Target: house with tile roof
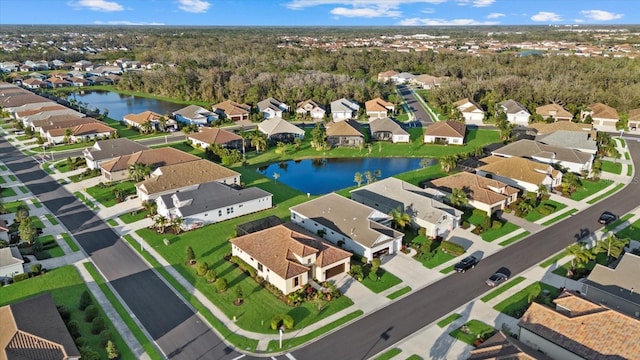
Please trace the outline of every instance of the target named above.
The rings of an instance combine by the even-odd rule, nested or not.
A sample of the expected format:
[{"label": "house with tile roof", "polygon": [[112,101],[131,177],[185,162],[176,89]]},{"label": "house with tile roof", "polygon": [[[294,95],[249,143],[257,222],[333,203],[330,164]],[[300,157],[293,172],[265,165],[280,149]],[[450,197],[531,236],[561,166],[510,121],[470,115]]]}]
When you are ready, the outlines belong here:
[{"label": "house with tile roof", "polygon": [[69,108],[59,109],[38,112],[38,113],[23,117],[21,120],[25,128],[26,127],[31,127],[33,130],[33,122],[40,120],[47,120],[52,117],[59,116],[64,116],[77,118],[81,118],[85,117],[85,114],[79,112]]},{"label": "house with tile roof", "polygon": [[200,127],[198,133],[191,133],[187,135],[187,140],[192,142],[196,146],[198,146],[204,149],[208,148],[212,143],[224,148],[235,149],[241,149],[243,144],[243,140],[241,136],[229,131],[216,127]]},{"label": "house with tile roof", "polygon": [[0,359],[7,360],[24,360],[31,359],[46,360],[50,359],[69,360],[79,360],[81,355],[64,323],[50,294],[44,293],[13,304],[0,307],[0,323],[2,327],[0,334]]},{"label": "house with tile roof", "polygon": [[70,81],[56,77],[51,77],[45,80],[48,85],[47,87],[55,88],[72,86],[72,84]]},{"label": "house with tile roof", "polygon": [[304,130],[289,122],[279,117],[274,117],[269,119],[264,120],[258,124],[258,130],[262,133],[266,135],[269,140],[276,142],[290,143],[297,139],[303,139],[305,134]]},{"label": "house with tile roof", "polygon": [[562,147],[576,150],[585,153],[596,154],[598,149],[596,139],[591,132],[582,132],[562,130],[560,130],[546,134],[538,135],[535,137],[535,141],[548,145],[558,147]]},{"label": "house with tile roof", "polygon": [[185,107],[177,110],[172,113],[176,121],[186,124],[192,125],[205,126],[209,124],[213,121],[218,120],[218,114],[215,113],[200,106],[194,105],[189,105]]},{"label": "house with tile roof", "polygon": [[506,145],[491,152],[492,155],[504,157],[520,157],[529,159],[546,164],[557,164],[575,173],[580,173],[584,171],[588,173],[591,171],[592,164],[595,156],[594,153],[582,152],[571,148],[548,145],[538,141],[523,139]]},{"label": "house with tile roof", "polygon": [[100,169],[100,165],[104,162],[120,156],[129,155],[149,148],[147,147],[127,138],[115,138],[117,139],[99,140],[91,147],[83,149],[83,157],[84,155],[88,169]]},{"label": "house with tile roof", "polygon": [[446,238],[449,233],[459,225],[462,212],[433,198],[426,190],[396,178],[391,177],[367,185],[351,191],[351,199],[387,214],[397,208],[411,216],[413,228],[424,228],[426,236]]},{"label": "house with tile roof", "polygon": [[26,88],[31,89],[37,89],[47,87],[49,87],[48,83],[39,79],[35,78],[29,78],[22,81],[22,85]]},{"label": "house with tile roof", "polygon": [[434,123],[427,127],[424,134],[424,143],[450,144],[453,145],[463,145],[466,132],[466,125],[460,122],[448,120]]},{"label": "house with tile roof", "polygon": [[64,115],[59,115],[51,116],[45,119],[40,120],[36,120],[31,123],[32,130],[36,133],[39,133],[41,137],[46,138],[47,136],[47,132],[52,129],[65,128],[87,123],[99,122],[96,119],[88,117],[78,117],[71,115],[66,114]]},{"label": "house with tile roof", "polygon": [[533,302],[519,321],[518,340],[530,347],[554,359],[617,359],[636,360],[640,359],[640,320],[589,300],[575,293],[566,290],[554,301],[555,309]]},{"label": "house with tile roof", "polygon": [[453,189],[462,189],[467,195],[469,206],[485,211],[489,216],[497,211],[502,210],[517,200],[520,190],[503,182],[468,172],[461,172],[452,175],[431,180],[428,184],[429,187],[436,189],[442,192],[444,196],[448,196],[452,193]]},{"label": "house with tile roof", "polygon": [[334,193],[328,194],[290,208],[291,214],[291,221],[314,233],[321,233],[325,239],[342,248],[364,257],[371,259],[387,254],[393,254],[400,250],[404,234],[391,228],[392,217],[387,214]]},{"label": "house with tile roof", "polygon": [[263,100],[257,103],[258,111],[262,113],[264,119],[268,119],[276,117],[282,117],[284,112],[288,112],[290,107],[286,104],[272,97],[268,98]]},{"label": "house with tile roof", "polygon": [[552,358],[530,347],[511,336],[507,336],[504,332],[499,331],[476,347],[470,350],[469,356],[466,360],[553,360]]},{"label": "house with tile roof", "polygon": [[[14,246],[0,248],[0,281],[7,279],[12,279],[16,275],[24,273],[23,265],[24,261],[22,256],[18,248]],[[8,236],[6,229],[4,232]],[[4,224],[7,229],[5,220]]]},{"label": "house with tile roof", "polygon": [[584,122],[589,115],[593,121],[593,126],[597,128],[606,127],[615,131],[615,126],[619,119],[619,115],[616,109],[612,107],[602,103],[596,103],[588,105],[586,109],[581,112],[580,119]]},{"label": "house with tile roof", "polygon": [[159,129],[159,119],[163,117],[163,115],[148,110],[141,113],[135,114],[134,113],[128,114],[123,117],[123,122],[127,125],[137,129],[141,129],[145,123],[149,123],[149,130],[155,129]]},{"label": "house with tile roof", "polygon": [[65,141],[65,137],[69,143],[78,143],[93,140],[109,139],[116,130],[117,129],[111,127],[100,121],[90,118],[78,118],[77,120],[62,125],[54,123],[54,125],[41,127],[41,132],[44,132],[48,144],[59,144]]},{"label": "house with tile roof", "polygon": [[322,282],[347,273],[350,268],[350,253],[331,244],[304,228],[292,223],[286,223],[231,239],[232,249],[232,255],[237,256],[255,269],[258,275],[279,289],[285,295],[303,288],[313,279]]},{"label": "house with tile roof", "polygon": [[348,119],[336,122],[330,122],[326,124],[326,140],[328,145],[332,147],[358,147],[365,143],[363,131],[358,122],[352,119]]},{"label": "house with tile roof", "polygon": [[540,184],[547,186],[550,189],[560,186],[562,179],[562,172],[554,169],[551,165],[546,164],[519,157],[510,157],[506,158],[492,155],[479,160],[487,165],[476,168],[476,174],[500,181],[514,187],[536,193]]},{"label": "house with tile roof", "polygon": [[528,127],[535,130],[537,135],[546,134],[561,130],[567,131],[584,132],[592,133],[592,138],[595,138],[595,133],[591,124],[569,122],[563,121],[562,122],[546,123],[531,123]]},{"label": "house with tile roof", "polygon": [[393,143],[410,143],[410,134],[399,124],[394,120],[388,117],[380,118],[370,119],[369,123],[369,127],[371,135],[371,138],[377,141],[390,141]]},{"label": "house with tile roof", "polygon": [[456,107],[462,114],[466,124],[479,125],[483,125],[483,122],[485,114],[481,106],[474,101],[467,98],[464,98],[453,103],[454,107]]},{"label": "house with tile roof", "polygon": [[398,84],[404,84],[408,83],[416,77],[416,75],[406,72],[400,72],[390,77],[390,79],[393,83]]},{"label": "house with tile roof", "polygon": [[389,112],[393,113],[395,111],[395,107],[393,103],[389,102],[378,97],[378,98],[373,99],[365,102],[365,107],[367,116],[371,119],[379,118],[383,118],[388,116]]},{"label": "house with tile roof", "polygon": [[640,108],[635,109],[629,110],[628,115],[628,126],[629,130],[633,131],[637,131],[640,126]]},{"label": "house with tile roof", "polygon": [[34,115],[44,112],[58,110],[67,110],[68,108],[62,105],[52,102],[48,103],[44,103],[39,105],[39,106],[26,109],[14,112],[16,119],[21,121],[25,118]]},{"label": "house with tile roof", "polygon": [[506,115],[509,122],[517,125],[521,125],[526,126],[529,122],[530,114],[526,107],[521,104],[513,99],[509,99],[498,103],[499,107]]},{"label": "house with tile roof", "polygon": [[298,103],[296,109],[296,113],[309,116],[314,122],[318,121],[323,120],[326,114],[326,110],[325,106],[319,103],[312,99],[310,99]]},{"label": "house with tile roof", "polygon": [[360,105],[353,101],[345,98],[341,98],[341,99],[331,102],[330,107],[333,121],[339,121],[356,118],[360,109]]},{"label": "house with tile roof", "polygon": [[563,108],[560,104],[549,104],[537,107],[536,108],[535,112],[539,115],[545,120],[549,119],[553,119],[555,121],[571,121],[574,117],[572,113]]},{"label": "house with tile roof", "polygon": [[214,112],[222,119],[227,119],[232,122],[248,121],[251,110],[251,106],[244,104],[240,104],[230,100],[227,100],[220,103],[216,104],[212,106]]},{"label": "house with tile roof", "polygon": [[141,201],[145,201],[154,200],[160,196],[181,191],[186,191],[196,189],[199,184],[215,181],[229,185],[240,185],[240,173],[229,169],[205,159],[192,161],[160,167],[153,171],[148,179],[136,184],[136,191]]},{"label": "house with tile roof", "polygon": [[129,169],[135,164],[139,164],[148,165],[152,171],[159,167],[183,163],[191,161],[200,160],[200,157],[196,156],[174,148],[168,147],[149,149],[118,157],[101,163],[100,168],[103,182],[110,182],[126,180],[130,178],[130,174]]},{"label": "house with tile roof", "polygon": [[398,72],[393,70],[388,70],[390,71],[379,72],[377,78],[379,82],[386,82],[391,81],[391,78],[399,74]]},{"label": "house with tile roof", "polygon": [[448,79],[448,77],[439,77],[427,74],[421,74],[409,79],[408,82],[412,83],[420,88],[428,90],[438,87],[440,87],[442,83]]}]

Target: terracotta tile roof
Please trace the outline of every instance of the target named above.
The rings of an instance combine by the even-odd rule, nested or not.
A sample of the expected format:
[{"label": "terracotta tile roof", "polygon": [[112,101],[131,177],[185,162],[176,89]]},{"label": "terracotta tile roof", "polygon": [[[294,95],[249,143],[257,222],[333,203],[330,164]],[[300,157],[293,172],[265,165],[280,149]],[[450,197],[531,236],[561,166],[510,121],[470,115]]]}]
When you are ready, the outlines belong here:
[{"label": "terracotta tile roof", "polygon": [[67,108],[61,105],[52,102],[51,105],[45,105],[36,109],[32,109],[16,112],[17,117],[24,117],[34,115],[42,112],[56,110],[63,110],[67,109]]},{"label": "terracotta tile roof", "polygon": [[172,165],[201,159],[199,157],[171,147],[164,147],[162,148],[144,150],[128,155],[121,156],[103,163],[100,165],[102,169],[109,172],[125,170],[134,164],[139,163],[151,166],[152,171],[158,167]]},{"label": "terracotta tile roof", "polygon": [[563,107],[557,104],[547,104],[549,105],[544,105],[536,108],[535,112],[540,115],[544,117],[563,118],[569,118],[569,119],[573,118],[573,114],[564,109]]},{"label": "terracotta tile roof", "polygon": [[141,125],[148,121],[151,122],[151,121],[155,121],[161,118],[163,116],[160,114],[156,113],[152,111],[144,111],[144,112],[137,114],[129,114],[124,116],[123,119],[129,121],[134,122]]},{"label": "terracotta tile roof", "polygon": [[193,133],[188,135],[188,138],[197,140],[203,142],[207,144],[216,144],[221,145],[226,144],[233,141],[238,141],[242,140],[242,137],[232,132],[215,127],[214,128],[208,127],[200,127],[198,133]]},{"label": "terracotta tile roof", "polygon": [[23,90],[27,93],[21,92],[8,93],[3,90],[2,94],[0,96],[0,105],[6,108],[11,108],[33,103],[38,103],[51,102],[48,99],[31,93],[25,90]]},{"label": "terracotta tile roof", "polygon": [[480,159],[481,162],[488,163],[476,169],[508,178],[520,180],[533,184],[541,184],[550,173],[553,178],[557,178],[562,173],[554,169],[549,165],[536,162],[527,159],[516,157],[505,158],[496,156],[491,156]]},{"label": "terracotta tile roof", "polygon": [[529,125],[529,127],[536,129],[538,134],[545,134],[560,130],[573,131],[588,132],[592,131],[593,127],[592,124],[576,123],[568,121],[559,121],[552,123],[534,123]]},{"label": "terracotta tile roof", "polygon": [[497,180],[491,179],[467,172],[462,172],[442,178],[432,180],[430,184],[447,192],[451,193],[454,188],[466,190],[470,199],[485,204],[491,205],[502,202],[509,196],[519,192],[519,190],[504,183]]},{"label": "terracotta tile roof", "polygon": [[444,121],[438,122],[428,126],[425,131],[425,135],[433,136],[450,137],[460,137],[464,138],[466,131],[466,126],[464,123],[455,121]]},{"label": "terracotta tile roof", "polygon": [[361,131],[361,129],[357,121],[350,119],[336,122],[330,122],[326,124],[326,136],[359,136],[364,137]]},{"label": "terracotta tile roof", "polygon": [[51,130],[57,129],[61,129],[72,128],[79,125],[83,124],[92,123],[99,123],[99,121],[93,118],[87,117],[83,118],[70,115],[59,115],[57,116],[53,116],[47,119],[33,121],[32,124],[35,128],[40,127],[45,133]]},{"label": "terracotta tile roof", "polygon": [[468,360],[551,360],[553,359],[540,352],[535,350],[512,337],[505,335],[501,330],[474,349],[471,349]]},{"label": "terracotta tile roof", "polygon": [[534,302],[525,313],[519,322],[519,326],[530,331],[547,340],[583,358],[590,359],[624,359],[635,360],[640,359],[640,324],[639,320],[590,301],[566,290],[554,301],[557,305],[556,310],[547,307]]},{"label": "terracotta tile roof", "polygon": [[[473,112],[474,110],[478,110],[483,111],[482,107],[474,101],[467,98],[465,98],[458,101],[453,104],[455,107],[459,108],[462,113]],[[464,108],[460,109],[462,105],[468,105]]]},{"label": "terracotta tile roof", "polygon": [[228,116],[241,115],[245,115],[249,113],[251,109],[250,105],[236,103],[230,100],[226,100],[218,104],[213,105],[213,109],[218,110],[222,110]]},{"label": "terracotta tile roof", "polygon": [[301,264],[297,261],[296,256],[303,257],[316,254],[316,266],[324,267],[350,257],[351,253],[334,246],[299,226],[291,223],[286,223],[252,233],[230,240],[233,244],[284,279],[288,279],[309,271],[309,267]]},{"label": "terracotta tile roof", "polygon": [[628,120],[633,121],[640,121],[640,108],[635,109],[629,110],[628,115]]},{"label": "terracotta tile roof", "polygon": [[591,118],[596,118],[618,120],[619,118],[618,112],[613,108],[609,106],[602,103],[595,103],[588,106],[587,109],[591,111]]},{"label": "terracotta tile roof", "polygon": [[151,178],[141,182],[136,185],[140,190],[148,194],[152,194],[193,185],[200,184],[213,181],[217,181],[236,176],[239,176],[239,173],[204,159],[160,167],[151,174]]},{"label": "terracotta tile roof", "polygon": [[75,136],[85,136],[94,134],[111,133],[117,129],[112,128],[97,120],[90,118],[77,118],[80,120],[85,120],[71,123],[66,123],[63,125],[55,124],[48,127],[42,127],[43,131],[47,132],[51,136],[61,136],[65,135],[67,129],[71,129],[72,135]]},{"label": "terracotta tile roof", "polygon": [[367,112],[384,112],[389,111],[389,110],[394,108],[394,104],[384,100],[379,97],[365,102],[365,108]]}]

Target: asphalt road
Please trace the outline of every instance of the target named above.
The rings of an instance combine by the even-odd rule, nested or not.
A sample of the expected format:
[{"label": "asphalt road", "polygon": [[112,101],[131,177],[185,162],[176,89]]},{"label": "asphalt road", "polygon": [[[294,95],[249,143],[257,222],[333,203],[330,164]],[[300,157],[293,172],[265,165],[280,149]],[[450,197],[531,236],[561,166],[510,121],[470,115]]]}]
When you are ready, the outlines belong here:
[{"label": "asphalt road", "polygon": [[[597,222],[598,217],[606,209],[618,215],[627,213],[640,205],[640,180],[637,176],[626,188],[599,203],[568,218],[557,224],[532,235],[484,259],[472,270],[462,274],[456,273],[416,292],[360,320],[292,353],[296,359],[366,359],[382,351],[431,323],[460,307],[471,307],[470,302],[489,290],[484,281],[495,271],[502,268],[508,269],[512,277],[548,258],[576,241],[576,236],[582,229],[591,232],[601,227]],[[442,334],[428,355],[433,359],[440,359],[454,340],[446,334]],[[627,139],[630,152],[635,155],[640,155],[640,142]],[[640,156],[634,156],[634,169],[640,169]],[[457,312],[463,314],[468,313],[464,308]]]},{"label": "asphalt road", "polygon": [[416,99],[414,94],[408,86],[404,85],[398,85],[398,90],[404,99],[404,100],[414,114],[415,115],[415,119],[421,123],[422,127],[426,127],[434,122],[418,100]]}]

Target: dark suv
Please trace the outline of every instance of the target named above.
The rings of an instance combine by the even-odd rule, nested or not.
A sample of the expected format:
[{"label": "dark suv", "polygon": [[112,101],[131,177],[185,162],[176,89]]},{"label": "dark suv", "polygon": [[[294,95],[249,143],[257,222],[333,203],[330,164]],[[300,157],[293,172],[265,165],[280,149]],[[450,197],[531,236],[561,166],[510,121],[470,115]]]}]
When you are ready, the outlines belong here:
[{"label": "dark suv", "polygon": [[607,225],[612,222],[616,220],[617,220],[617,216],[614,214],[608,211],[604,211],[600,216],[598,220],[599,223],[602,224]]},{"label": "dark suv", "polygon": [[454,265],[454,269],[458,272],[459,272],[463,273],[469,269],[474,268],[475,266],[479,261],[476,257],[472,256],[468,256],[456,264]]}]

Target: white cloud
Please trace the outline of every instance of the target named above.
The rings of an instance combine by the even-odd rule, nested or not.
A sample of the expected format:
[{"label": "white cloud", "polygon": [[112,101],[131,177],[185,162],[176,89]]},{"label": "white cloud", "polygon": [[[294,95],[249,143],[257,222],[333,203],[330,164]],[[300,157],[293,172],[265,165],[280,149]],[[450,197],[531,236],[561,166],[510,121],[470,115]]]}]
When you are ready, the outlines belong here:
[{"label": "white cloud", "polygon": [[470,5],[473,7],[487,7],[491,5],[496,1],[494,0],[456,0],[458,4],[459,5],[463,6]]},{"label": "white cloud", "polygon": [[553,22],[562,21],[562,18],[557,14],[553,12],[539,12],[531,17],[532,22],[533,21],[540,22]]},{"label": "white cloud", "polygon": [[337,16],[348,17],[363,17],[367,18],[380,17],[398,17],[402,15],[401,12],[393,8],[366,8],[362,7],[350,8],[338,7],[331,10],[330,13]]},{"label": "white cloud", "polygon": [[580,13],[590,20],[599,21],[609,21],[622,18],[625,15],[621,14],[615,14],[607,11],[601,10],[582,10],[584,11],[580,11]]},{"label": "white cloud", "polygon": [[164,23],[152,22],[135,22],[123,20],[119,21],[105,21],[107,22],[99,21],[94,21],[94,24],[99,25],[123,25],[140,26],[144,25],[149,26],[154,26],[165,25]]},{"label": "white cloud", "polygon": [[505,14],[501,13],[492,13],[486,16],[488,17],[486,18],[491,19],[495,19],[506,16]]},{"label": "white cloud", "polygon": [[576,23],[583,23],[586,21],[583,19],[574,19],[573,21]]},{"label": "white cloud", "polygon": [[421,13],[430,14],[435,13],[435,9],[431,8],[426,8],[420,11]]},{"label": "white cloud", "polygon": [[[413,4],[417,3],[436,4],[447,2],[449,0],[292,0],[285,4],[288,9],[298,10],[311,7],[326,5],[335,5],[350,6],[354,8],[367,8],[386,7],[396,9],[403,4]],[[485,0],[478,0],[481,1]]]},{"label": "white cloud", "polygon": [[419,18],[409,18],[403,20],[398,23],[398,25],[407,26],[418,26],[422,25],[431,26],[464,26],[487,25],[496,25],[500,22],[492,21],[480,21],[472,19],[455,19],[449,20],[441,19]]},{"label": "white cloud", "polygon": [[177,0],[178,4],[178,8],[186,12],[195,13],[203,13],[207,11],[212,4],[203,0]]},{"label": "white cloud", "polygon": [[113,1],[101,0],[79,0],[77,1],[67,3],[71,6],[79,9],[84,8],[94,11],[112,12],[119,11],[123,11],[124,7],[118,3]]}]

